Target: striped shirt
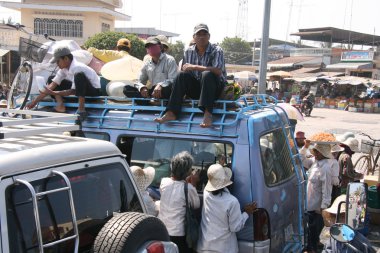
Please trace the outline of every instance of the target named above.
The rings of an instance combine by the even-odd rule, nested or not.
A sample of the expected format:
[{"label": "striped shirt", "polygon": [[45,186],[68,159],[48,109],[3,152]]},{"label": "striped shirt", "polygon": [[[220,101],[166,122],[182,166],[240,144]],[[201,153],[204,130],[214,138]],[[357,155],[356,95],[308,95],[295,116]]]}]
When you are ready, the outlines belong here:
[{"label": "striped shirt", "polygon": [[[222,75],[220,77],[222,82],[225,83],[226,81],[226,75],[224,55],[222,48],[214,44],[209,43],[205,52],[204,55],[200,56],[196,47],[196,45],[191,46],[185,51],[183,60],[182,65],[188,63],[194,65],[198,65],[208,67],[214,67],[219,69],[222,71]],[[198,81],[201,77],[201,71],[191,71],[191,72]]]}]

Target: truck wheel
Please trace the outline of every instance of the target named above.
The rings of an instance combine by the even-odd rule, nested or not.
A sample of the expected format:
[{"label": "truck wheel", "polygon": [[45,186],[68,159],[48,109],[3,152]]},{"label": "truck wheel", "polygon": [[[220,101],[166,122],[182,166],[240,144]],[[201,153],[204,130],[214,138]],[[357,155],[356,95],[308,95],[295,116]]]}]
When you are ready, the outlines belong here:
[{"label": "truck wheel", "polygon": [[93,248],[93,253],[134,253],[145,243],[152,240],[161,241],[170,241],[169,235],[165,226],[158,218],[141,213],[131,212],[125,212],[110,219],[99,232],[95,240]]}]

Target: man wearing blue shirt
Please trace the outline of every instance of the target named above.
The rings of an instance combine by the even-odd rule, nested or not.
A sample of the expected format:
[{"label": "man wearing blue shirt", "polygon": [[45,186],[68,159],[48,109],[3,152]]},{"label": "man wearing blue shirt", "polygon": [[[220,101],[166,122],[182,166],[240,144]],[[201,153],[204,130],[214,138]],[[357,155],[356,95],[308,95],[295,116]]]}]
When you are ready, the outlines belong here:
[{"label": "man wearing blue shirt", "polygon": [[225,64],[223,52],[220,47],[209,42],[210,36],[208,26],[204,24],[197,24],[194,29],[193,38],[196,44],[191,46],[185,51],[180,73],[175,78],[172,92],[168,102],[166,112],[163,117],[154,119],[156,122],[163,123],[177,119],[181,110],[182,102],[185,95],[193,99],[199,99],[198,107],[204,112],[204,117],[200,127],[211,127],[212,123],[212,115],[214,102],[217,100],[226,82],[226,77]]}]

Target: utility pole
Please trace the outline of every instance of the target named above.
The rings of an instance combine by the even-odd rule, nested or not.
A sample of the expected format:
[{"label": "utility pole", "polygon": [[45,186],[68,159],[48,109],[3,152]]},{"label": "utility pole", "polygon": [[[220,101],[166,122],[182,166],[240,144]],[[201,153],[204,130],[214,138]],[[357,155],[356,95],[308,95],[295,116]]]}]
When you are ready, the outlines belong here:
[{"label": "utility pole", "polygon": [[267,65],[268,53],[269,37],[270,15],[271,4],[271,0],[265,0],[264,13],[263,23],[262,36],[261,42],[260,57],[259,79],[258,92],[260,94],[265,94],[266,88],[266,81]]}]

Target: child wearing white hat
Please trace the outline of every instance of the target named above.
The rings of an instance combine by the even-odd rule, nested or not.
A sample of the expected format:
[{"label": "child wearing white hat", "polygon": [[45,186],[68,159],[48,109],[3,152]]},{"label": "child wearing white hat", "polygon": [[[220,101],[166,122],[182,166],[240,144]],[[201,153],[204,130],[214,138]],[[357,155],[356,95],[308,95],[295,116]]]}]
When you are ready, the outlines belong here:
[{"label": "child wearing white hat", "polygon": [[209,167],[207,174],[208,176],[208,182],[204,190],[203,199],[201,230],[197,248],[197,253],[210,252],[221,252],[238,253],[238,246],[236,232],[240,231],[243,227],[250,214],[252,214],[256,209],[256,203],[252,203],[245,205],[243,214],[241,211],[239,202],[229,191],[226,187],[234,182],[231,181],[232,171],[228,167],[223,167],[219,164],[214,164]]}]

